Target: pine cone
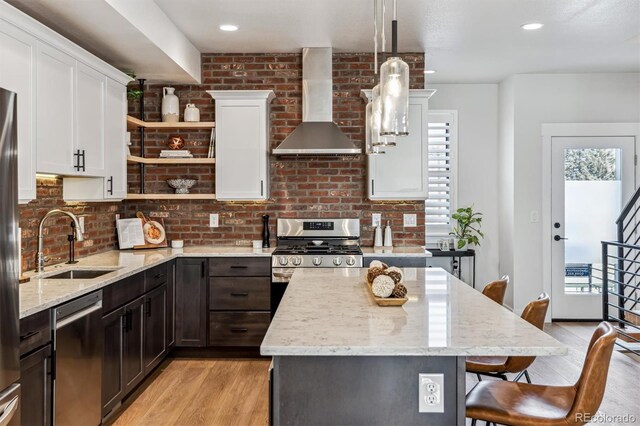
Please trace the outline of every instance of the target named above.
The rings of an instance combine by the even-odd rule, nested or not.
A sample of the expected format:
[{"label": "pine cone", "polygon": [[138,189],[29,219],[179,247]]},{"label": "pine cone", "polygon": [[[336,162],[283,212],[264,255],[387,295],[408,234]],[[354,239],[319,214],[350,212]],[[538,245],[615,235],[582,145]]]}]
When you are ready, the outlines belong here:
[{"label": "pine cone", "polygon": [[408,292],[406,287],[402,284],[396,284],[394,288],[392,293],[394,297],[398,298],[402,298],[406,297],[407,293]]},{"label": "pine cone", "polygon": [[387,269],[384,274],[390,277],[394,280],[395,284],[398,284],[402,282],[402,275],[400,272]]}]

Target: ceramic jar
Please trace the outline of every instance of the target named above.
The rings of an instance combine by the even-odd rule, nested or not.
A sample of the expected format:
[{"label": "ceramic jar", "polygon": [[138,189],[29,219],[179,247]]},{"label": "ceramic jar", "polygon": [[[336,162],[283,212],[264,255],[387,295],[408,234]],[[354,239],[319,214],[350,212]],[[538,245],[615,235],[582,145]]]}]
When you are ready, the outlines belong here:
[{"label": "ceramic jar", "polygon": [[199,122],[200,120],[200,113],[199,109],[194,105],[196,104],[187,104],[184,110],[184,121],[187,122]]},{"label": "ceramic jar", "polygon": [[175,88],[171,87],[163,87],[163,95],[161,107],[162,121],[165,122],[170,122],[174,123],[179,121],[179,98],[174,94]]}]

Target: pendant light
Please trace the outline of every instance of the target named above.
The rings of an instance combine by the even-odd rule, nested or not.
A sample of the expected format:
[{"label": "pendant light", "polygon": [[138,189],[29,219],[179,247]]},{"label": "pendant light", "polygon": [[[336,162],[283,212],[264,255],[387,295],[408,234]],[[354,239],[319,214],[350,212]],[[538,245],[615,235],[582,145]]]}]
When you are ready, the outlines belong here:
[{"label": "pendant light", "polygon": [[[366,155],[372,155],[385,154],[385,151],[382,150],[379,143],[381,139],[380,134],[381,110],[381,105],[379,100],[376,103],[376,98],[373,94],[367,105],[365,118],[366,128]],[[377,79],[378,71],[377,51],[378,49],[378,0],[374,0],[374,76],[374,80]],[[379,98],[379,85],[376,85],[372,93],[377,93]],[[384,41],[384,28],[383,26],[382,36]],[[384,0],[383,1],[384,8]]]},{"label": "pendant light", "polygon": [[389,135],[398,136],[408,135],[409,86],[409,66],[398,56],[397,35],[397,0],[393,0],[392,43],[392,56],[382,65],[380,75],[380,93],[382,110],[381,119],[381,135],[385,136]]},{"label": "pendant light", "polygon": [[[372,90],[372,105],[371,128],[371,133],[372,137],[371,142],[373,147],[391,147],[396,145],[394,138],[391,136],[384,136],[381,134],[382,112],[381,86],[379,82]],[[386,0],[382,0],[382,23],[381,40],[383,56],[383,61],[386,43],[385,30],[384,24],[386,11]],[[377,58],[377,36],[374,50],[375,64],[375,74],[377,75],[377,69],[378,65]],[[375,17],[376,27],[376,35],[377,33],[377,5],[376,7]]]}]

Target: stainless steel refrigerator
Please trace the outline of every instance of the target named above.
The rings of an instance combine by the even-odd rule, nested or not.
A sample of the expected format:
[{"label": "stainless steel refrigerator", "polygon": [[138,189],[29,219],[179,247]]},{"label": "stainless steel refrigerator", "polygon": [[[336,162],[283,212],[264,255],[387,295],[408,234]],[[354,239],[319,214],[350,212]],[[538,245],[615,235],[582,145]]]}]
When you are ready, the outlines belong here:
[{"label": "stainless steel refrigerator", "polygon": [[16,93],[0,88],[0,426],[20,424],[20,400],[19,331],[19,293],[18,286],[19,278],[18,215],[17,146],[16,105],[18,101]]}]

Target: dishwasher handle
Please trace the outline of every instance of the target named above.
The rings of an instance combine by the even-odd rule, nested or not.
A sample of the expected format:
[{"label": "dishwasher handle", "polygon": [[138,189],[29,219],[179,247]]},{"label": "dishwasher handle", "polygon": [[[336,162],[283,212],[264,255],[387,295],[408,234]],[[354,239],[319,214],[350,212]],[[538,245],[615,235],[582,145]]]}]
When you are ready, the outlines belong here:
[{"label": "dishwasher handle", "polygon": [[89,315],[94,312],[102,309],[102,299],[92,305],[74,313],[56,322],[55,330],[58,330],[71,323],[81,318]]}]

